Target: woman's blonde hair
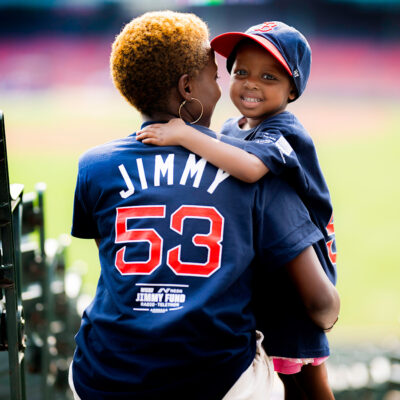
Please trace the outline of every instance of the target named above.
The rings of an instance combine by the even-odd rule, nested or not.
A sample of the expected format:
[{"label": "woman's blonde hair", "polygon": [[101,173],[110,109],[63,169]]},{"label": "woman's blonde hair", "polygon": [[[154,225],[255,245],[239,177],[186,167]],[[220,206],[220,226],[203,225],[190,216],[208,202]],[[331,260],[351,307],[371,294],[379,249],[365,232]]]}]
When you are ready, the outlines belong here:
[{"label": "woman's blonde hair", "polygon": [[164,111],[166,107],[170,90],[177,85],[179,78],[185,73],[192,77],[205,67],[209,58],[209,33],[207,25],[198,17],[193,14],[169,11],[147,12],[127,24],[113,42],[110,60],[111,74],[115,86],[128,101],[143,114],[151,115],[156,111]]}]

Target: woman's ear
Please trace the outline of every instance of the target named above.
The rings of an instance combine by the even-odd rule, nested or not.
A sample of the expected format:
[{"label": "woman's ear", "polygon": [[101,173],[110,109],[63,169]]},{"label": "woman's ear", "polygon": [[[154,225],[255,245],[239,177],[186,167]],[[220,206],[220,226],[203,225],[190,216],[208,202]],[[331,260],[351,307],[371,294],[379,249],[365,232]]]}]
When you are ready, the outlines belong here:
[{"label": "woman's ear", "polygon": [[178,91],[184,100],[191,100],[192,96],[192,88],[191,81],[188,74],[184,74],[179,78],[178,83]]}]

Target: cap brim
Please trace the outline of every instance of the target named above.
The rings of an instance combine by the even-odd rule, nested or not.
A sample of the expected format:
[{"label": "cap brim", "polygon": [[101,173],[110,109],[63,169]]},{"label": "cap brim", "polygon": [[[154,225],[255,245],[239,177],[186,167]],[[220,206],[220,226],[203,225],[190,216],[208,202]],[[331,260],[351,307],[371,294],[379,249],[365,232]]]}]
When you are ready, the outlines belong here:
[{"label": "cap brim", "polygon": [[215,37],[211,42],[211,47],[219,54],[227,58],[231,53],[237,44],[242,40],[246,38],[253,40],[259,44],[273,55],[287,71],[291,77],[292,73],[286,61],[274,44],[268,40],[263,37],[258,35],[248,34],[240,32],[228,32]]}]

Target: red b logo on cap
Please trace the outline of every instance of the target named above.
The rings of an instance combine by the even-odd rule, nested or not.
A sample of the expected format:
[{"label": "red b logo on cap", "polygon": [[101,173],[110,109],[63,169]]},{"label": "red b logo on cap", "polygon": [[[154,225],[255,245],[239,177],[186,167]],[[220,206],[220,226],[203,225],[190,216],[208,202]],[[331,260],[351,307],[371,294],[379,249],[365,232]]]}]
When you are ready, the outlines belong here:
[{"label": "red b logo on cap", "polygon": [[255,31],[263,32],[267,32],[271,30],[276,27],[277,27],[277,24],[274,22],[266,22],[259,28],[255,29]]}]

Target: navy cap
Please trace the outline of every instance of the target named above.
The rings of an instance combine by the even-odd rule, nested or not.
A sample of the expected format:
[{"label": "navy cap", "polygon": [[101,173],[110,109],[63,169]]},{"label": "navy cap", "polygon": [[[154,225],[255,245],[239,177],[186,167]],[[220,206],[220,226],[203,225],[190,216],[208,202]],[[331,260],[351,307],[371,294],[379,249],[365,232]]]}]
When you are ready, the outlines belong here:
[{"label": "navy cap", "polygon": [[211,47],[218,53],[227,58],[227,68],[230,73],[234,60],[229,58],[232,52],[240,41],[247,38],[254,40],[272,54],[281,64],[293,79],[298,93],[298,97],[302,94],[305,88],[309,77],[311,65],[311,49],[306,39],[298,30],[279,21],[271,21],[250,27],[246,32],[228,32],[215,37],[211,42]]}]

